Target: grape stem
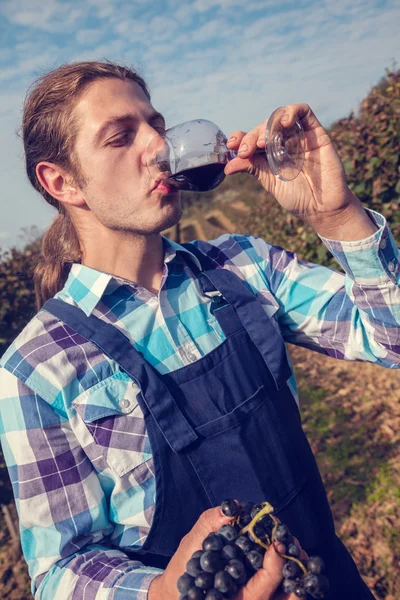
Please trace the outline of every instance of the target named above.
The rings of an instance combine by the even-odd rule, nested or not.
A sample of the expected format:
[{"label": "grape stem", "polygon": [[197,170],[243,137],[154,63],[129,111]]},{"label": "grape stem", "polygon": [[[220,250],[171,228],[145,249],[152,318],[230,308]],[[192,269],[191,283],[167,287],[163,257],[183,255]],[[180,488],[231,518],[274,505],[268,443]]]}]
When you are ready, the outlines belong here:
[{"label": "grape stem", "polygon": [[[272,534],[272,539],[274,539],[276,530],[280,522],[276,517],[272,514],[274,509],[268,502],[261,503],[262,509],[258,512],[248,525],[241,529],[240,535],[247,533],[249,530],[257,543],[258,544],[267,550],[271,543],[270,539],[269,544],[265,544],[254,532],[254,527],[261,517],[268,514],[274,524]],[[308,573],[308,571],[303,564],[302,561],[296,558],[279,552],[274,545],[274,549],[277,554],[282,558],[296,562],[306,576]],[[269,539],[267,535],[265,537]]]}]

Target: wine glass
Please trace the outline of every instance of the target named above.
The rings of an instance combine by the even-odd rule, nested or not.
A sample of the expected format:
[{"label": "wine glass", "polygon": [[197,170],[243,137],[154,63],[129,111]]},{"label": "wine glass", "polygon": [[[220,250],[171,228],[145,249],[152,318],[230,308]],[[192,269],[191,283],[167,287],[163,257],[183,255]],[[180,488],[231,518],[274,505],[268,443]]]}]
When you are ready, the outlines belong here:
[{"label": "wine glass", "polygon": [[[237,152],[226,147],[227,138],[217,125],[208,120],[197,119],[179,124],[169,129],[162,135],[155,136],[150,142],[146,151],[146,163],[150,174],[154,180],[163,179],[182,190],[201,191],[208,191],[217,187],[225,179],[224,169],[226,164],[237,156]],[[282,117],[286,112],[284,108],[277,108],[268,120],[265,131],[265,147],[255,152],[265,154],[269,165],[275,176],[284,181],[291,181],[300,173],[304,160],[304,131],[299,119],[292,126],[284,126],[281,122]]]}]

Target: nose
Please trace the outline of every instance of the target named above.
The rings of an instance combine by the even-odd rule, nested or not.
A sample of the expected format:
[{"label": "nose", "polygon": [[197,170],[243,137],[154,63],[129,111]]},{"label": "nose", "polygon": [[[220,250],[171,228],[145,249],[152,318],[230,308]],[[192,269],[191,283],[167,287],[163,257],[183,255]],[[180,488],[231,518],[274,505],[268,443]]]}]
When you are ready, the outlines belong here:
[{"label": "nose", "polygon": [[154,162],[155,156],[159,153],[159,149],[163,146],[163,142],[162,133],[153,128],[150,124],[144,123],[140,130],[140,139],[141,165],[149,169]]}]

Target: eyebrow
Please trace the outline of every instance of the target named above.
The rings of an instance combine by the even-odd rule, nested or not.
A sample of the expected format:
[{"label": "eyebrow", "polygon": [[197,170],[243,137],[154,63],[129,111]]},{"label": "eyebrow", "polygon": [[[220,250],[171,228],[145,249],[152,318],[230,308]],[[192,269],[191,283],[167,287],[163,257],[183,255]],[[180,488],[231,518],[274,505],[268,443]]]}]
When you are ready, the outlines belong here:
[{"label": "eyebrow", "polygon": [[[125,114],[109,118],[100,128],[96,133],[94,137],[94,143],[95,145],[99,144],[102,139],[108,131],[110,129],[116,125],[120,124],[124,124],[128,121],[137,122],[138,118],[134,114],[130,113]],[[153,123],[153,122],[161,119],[165,127],[165,120],[162,114],[157,111],[153,111],[146,119],[149,124]]]}]

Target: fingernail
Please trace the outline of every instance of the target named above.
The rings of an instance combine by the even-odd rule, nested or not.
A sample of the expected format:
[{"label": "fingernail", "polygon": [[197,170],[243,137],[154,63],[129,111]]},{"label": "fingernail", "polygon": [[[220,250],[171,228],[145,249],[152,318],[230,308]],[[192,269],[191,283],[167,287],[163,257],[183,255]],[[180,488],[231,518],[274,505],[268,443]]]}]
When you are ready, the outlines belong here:
[{"label": "fingernail", "polygon": [[232,136],[228,139],[227,143],[231,143],[237,140],[237,137],[236,136]]},{"label": "fingernail", "polygon": [[286,547],[285,545],[281,543],[276,543],[278,544],[274,544],[274,546],[277,552],[281,554],[285,554],[286,552]]},{"label": "fingernail", "polygon": [[239,153],[242,153],[247,152],[248,148],[247,144],[242,144],[242,145],[239,150]]}]

